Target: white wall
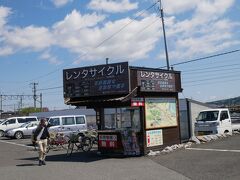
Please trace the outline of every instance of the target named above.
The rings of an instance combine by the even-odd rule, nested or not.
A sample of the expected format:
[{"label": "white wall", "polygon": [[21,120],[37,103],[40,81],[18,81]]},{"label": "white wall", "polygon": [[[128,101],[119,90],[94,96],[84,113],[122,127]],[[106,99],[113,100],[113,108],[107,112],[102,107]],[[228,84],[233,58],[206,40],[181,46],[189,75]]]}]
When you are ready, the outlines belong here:
[{"label": "white wall", "polygon": [[189,119],[190,117],[191,131],[191,136],[195,135],[194,134],[194,124],[196,121],[196,119],[200,111],[210,109],[210,107],[198,104],[193,102],[189,102],[189,110],[190,108],[189,112],[190,116]]}]

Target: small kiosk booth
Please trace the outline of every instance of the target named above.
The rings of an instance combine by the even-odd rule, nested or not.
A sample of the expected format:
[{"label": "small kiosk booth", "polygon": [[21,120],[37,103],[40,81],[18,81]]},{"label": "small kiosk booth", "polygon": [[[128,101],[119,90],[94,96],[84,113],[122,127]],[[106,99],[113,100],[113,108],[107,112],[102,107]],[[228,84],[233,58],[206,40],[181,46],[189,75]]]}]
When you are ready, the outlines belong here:
[{"label": "small kiosk booth", "polygon": [[142,155],[146,154],[151,150],[160,150],[167,146],[180,143],[179,109],[178,104],[178,92],[182,92],[181,83],[180,72],[154,68],[136,67],[129,66],[127,61],[121,63],[107,64],[63,70],[64,95],[65,103],[69,105],[80,106],[84,106],[95,109],[96,113],[96,118],[98,129],[98,150],[102,153],[116,153],[129,156],[134,155]]}]

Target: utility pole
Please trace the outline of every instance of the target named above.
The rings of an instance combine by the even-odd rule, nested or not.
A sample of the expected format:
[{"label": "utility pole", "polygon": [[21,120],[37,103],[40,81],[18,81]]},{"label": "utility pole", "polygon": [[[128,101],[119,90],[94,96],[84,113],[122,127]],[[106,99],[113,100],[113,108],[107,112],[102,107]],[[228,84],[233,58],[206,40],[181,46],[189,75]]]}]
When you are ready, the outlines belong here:
[{"label": "utility pole", "polygon": [[160,4],[160,10],[162,22],[162,26],[164,39],[165,51],[166,59],[167,67],[168,71],[170,68],[169,63],[168,52],[166,39],[165,26],[164,21],[164,17],[163,8],[161,0],[159,0]]},{"label": "utility pole", "polygon": [[1,118],[2,120],[2,114],[3,110],[2,107],[2,103],[3,99],[2,98],[2,93],[0,96],[0,108]]},{"label": "utility pole", "polygon": [[40,106],[42,112],[42,93],[40,93]]},{"label": "utility pole", "polygon": [[29,85],[33,85],[33,96],[34,104],[34,108],[36,108],[37,95],[36,94],[36,87],[38,84],[39,83],[34,83],[36,82],[32,83]]},{"label": "utility pole", "polygon": [[22,109],[23,107],[23,96],[20,96],[20,105],[19,109]]}]

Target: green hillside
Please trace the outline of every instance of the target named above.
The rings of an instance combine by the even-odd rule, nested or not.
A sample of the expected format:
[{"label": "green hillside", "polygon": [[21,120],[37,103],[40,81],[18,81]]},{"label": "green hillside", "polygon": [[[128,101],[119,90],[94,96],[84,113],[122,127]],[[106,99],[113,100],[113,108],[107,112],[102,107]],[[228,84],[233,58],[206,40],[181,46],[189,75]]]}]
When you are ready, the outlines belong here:
[{"label": "green hillside", "polygon": [[209,104],[213,104],[219,106],[231,106],[240,105],[240,96],[238,97],[227,99],[221,100],[210,102],[207,103]]}]

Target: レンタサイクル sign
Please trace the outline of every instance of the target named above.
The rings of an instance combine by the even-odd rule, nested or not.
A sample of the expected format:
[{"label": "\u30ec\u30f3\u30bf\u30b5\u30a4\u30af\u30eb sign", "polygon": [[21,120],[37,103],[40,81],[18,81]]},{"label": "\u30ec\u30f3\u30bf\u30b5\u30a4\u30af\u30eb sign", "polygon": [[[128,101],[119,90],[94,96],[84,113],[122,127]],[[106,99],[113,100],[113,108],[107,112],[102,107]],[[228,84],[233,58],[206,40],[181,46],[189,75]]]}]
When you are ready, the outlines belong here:
[{"label": "\u30ec\u30f3\u30bf\u30b5\u30a4\u30af\u30eb sign", "polygon": [[174,92],[176,91],[175,82],[175,74],[173,73],[161,71],[147,71],[143,70],[145,71],[138,71],[137,74],[138,82],[138,86],[140,86],[140,90],[142,91],[151,92]]},{"label": "\u30ec\u30f3\u30bf\u30b5\u30a4\u30af\u30eb sign", "polygon": [[71,69],[67,69],[63,71],[64,87],[64,97],[83,97],[96,96],[114,94],[125,94],[129,93],[129,71],[128,62],[122,62],[124,63],[107,64],[95,66],[84,67]]}]

